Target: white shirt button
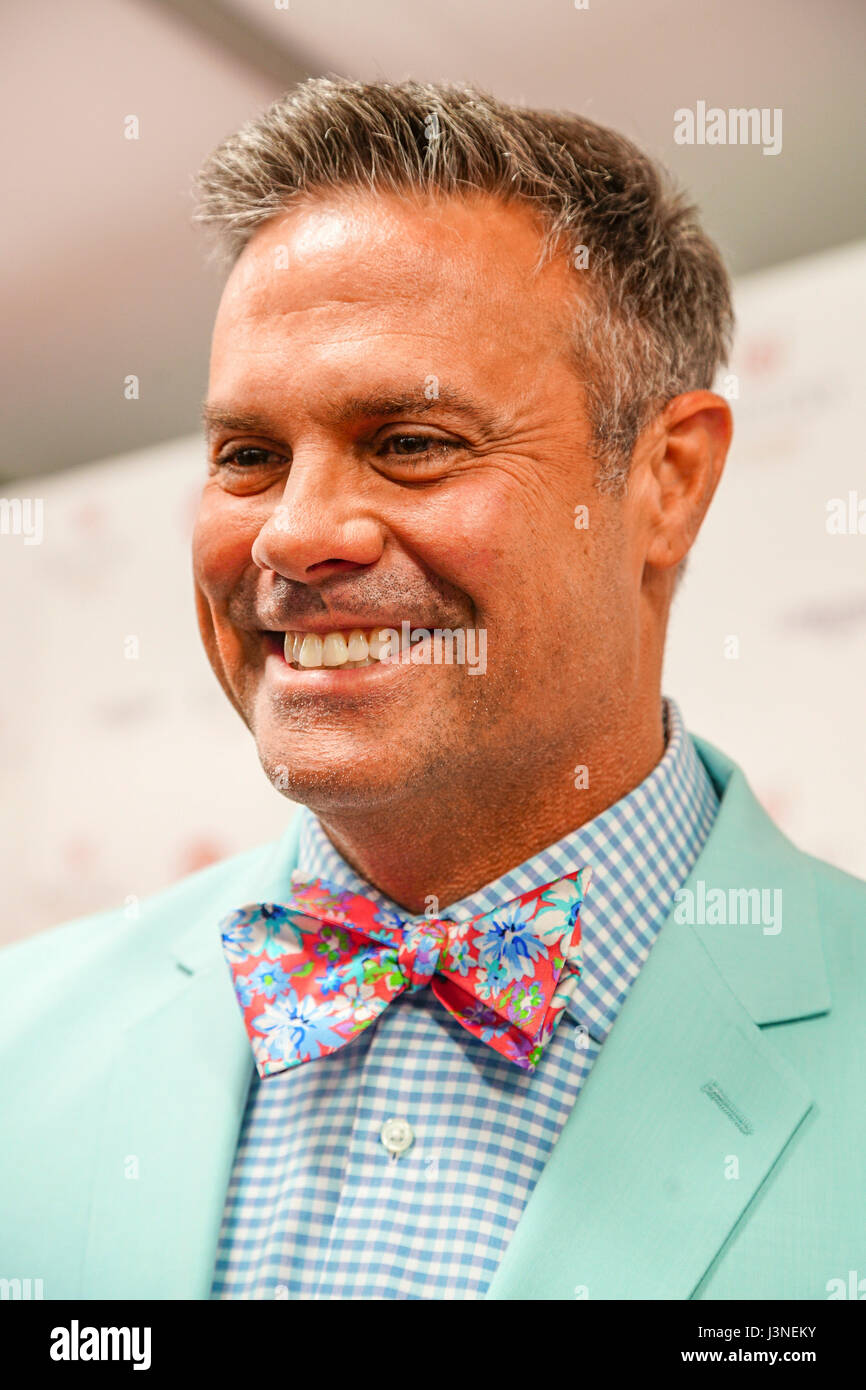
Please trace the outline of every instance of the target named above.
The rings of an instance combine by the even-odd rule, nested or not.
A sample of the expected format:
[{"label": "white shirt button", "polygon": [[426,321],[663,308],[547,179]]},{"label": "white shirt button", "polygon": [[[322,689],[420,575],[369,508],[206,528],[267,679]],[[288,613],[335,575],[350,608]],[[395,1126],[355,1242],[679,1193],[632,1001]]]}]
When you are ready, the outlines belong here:
[{"label": "white shirt button", "polygon": [[395,1118],[390,1118],[383,1124],[380,1134],[380,1140],[392,1158],[396,1158],[410,1148],[414,1141],[414,1134],[412,1128],[406,1120]]}]

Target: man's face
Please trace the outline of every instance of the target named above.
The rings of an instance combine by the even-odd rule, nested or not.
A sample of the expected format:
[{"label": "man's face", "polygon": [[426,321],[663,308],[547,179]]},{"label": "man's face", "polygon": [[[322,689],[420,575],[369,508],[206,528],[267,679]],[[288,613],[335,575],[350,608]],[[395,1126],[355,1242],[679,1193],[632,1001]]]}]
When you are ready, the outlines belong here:
[{"label": "man's face", "polygon": [[[481,785],[509,788],[516,797],[526,777],[573,766],[597,729],[632,697],[639,656],[641,532],[630,520],[628,503],[597,493],[581,381],[568,354],[576,275],[562,258],[535,273],[541,235],[525,209],[482,198],[417,201],[355,193],[312,200],[259,229],[232,272],[216,318],[209,385],[209,470],[193,540],[198,619],[211,663],[227,694],[252,731],[266,772],[289,796],[322,811],[362,811],[406,795],[451,795],[456,803]],[[475,664],[374,662],[296,669],[282,654],[286,631],[319,640],[332,660],[343,656],[339,641],[324,639],[353,629],[370,636],[378,628],[484,630],[487,669],[476,637]],[[305,642],[306,658],[317,655],[315,640]]]}]

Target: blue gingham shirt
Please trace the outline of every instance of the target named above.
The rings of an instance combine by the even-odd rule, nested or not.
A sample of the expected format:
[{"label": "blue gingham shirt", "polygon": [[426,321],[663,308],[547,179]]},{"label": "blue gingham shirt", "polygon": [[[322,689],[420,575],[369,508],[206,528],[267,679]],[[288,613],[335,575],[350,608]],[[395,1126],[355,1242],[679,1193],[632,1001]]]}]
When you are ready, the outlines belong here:
[{"label": "blue gingham shirt", "polygon": [[[527,1073],[466,1032],[427,989],[400,995],[371,1026],[338,1053],[262,1080],[253,1075],[227,1197],[211,1297],[234,1299],[470,1299],[484,1296],[553,1147],[615,1019],[712,827],[719,800],[673,701],[665,701],[666,750],[659,764],[637,788],[588,823],[446,910],[449,917],[462,921],[589,863],[593,876],[581,914],[583,967],[579,984],[534,1073]],[[298,868],[407,914],[356,875],[329,841],[315,816],[303,809]],[[380,1139],[387,1119],[408,1121],[415,1141],[399,1158],[392,1158]]]}]

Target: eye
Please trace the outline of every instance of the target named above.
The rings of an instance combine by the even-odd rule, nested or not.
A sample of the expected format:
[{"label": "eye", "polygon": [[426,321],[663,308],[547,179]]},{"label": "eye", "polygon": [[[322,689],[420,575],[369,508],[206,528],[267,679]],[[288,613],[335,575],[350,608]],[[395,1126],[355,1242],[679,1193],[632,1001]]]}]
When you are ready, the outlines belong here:
[{"label": "eye", "polygon": [[417,458],[421,462],[439,460],[461,448],[458,441],[430,435],[403,432],[388,436],[380,443],[378,452],[381,457],[410,461]]},{"label": "eye", "polygon": [[251,446],[242,446],[219,456],[216,461],[217,466],[235,468],[242,471],[248,471],[253,469],[280,466],[285,462],[283,456],[263,448]]}]

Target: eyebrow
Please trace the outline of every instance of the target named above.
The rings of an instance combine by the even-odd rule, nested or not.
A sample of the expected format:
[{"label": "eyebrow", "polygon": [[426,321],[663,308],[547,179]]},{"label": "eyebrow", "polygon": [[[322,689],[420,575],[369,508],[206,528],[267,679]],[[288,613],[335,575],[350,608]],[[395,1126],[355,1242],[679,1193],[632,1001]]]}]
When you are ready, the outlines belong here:
[{"label": "eyebrow", "polygon": [[256,434],[267,434],[272,423],[263,415],[257,413],[225,409],[205,401],[201,407],[201,421],[207,433],[211,434],[221,429],[234,430]]},{"label": "eyebrow", "polygon": [[[333,418],[340,425],[352,424],[365,419],[387,419],[407,414],[422,415],[440,409],[449,409],[473,422],[483,435],[492,437],[506,433],[510,422],[502,412],[487,409],[461,389],[437,383],[434,395],[428,396],[423,387],[413,390],[350,397],[336,405]],[[273,434],[275,421],[264,414],[254,411],[227,409],[204,401],[201,412],[203,425],[209,435],[221,429],[269,436]]]}]

